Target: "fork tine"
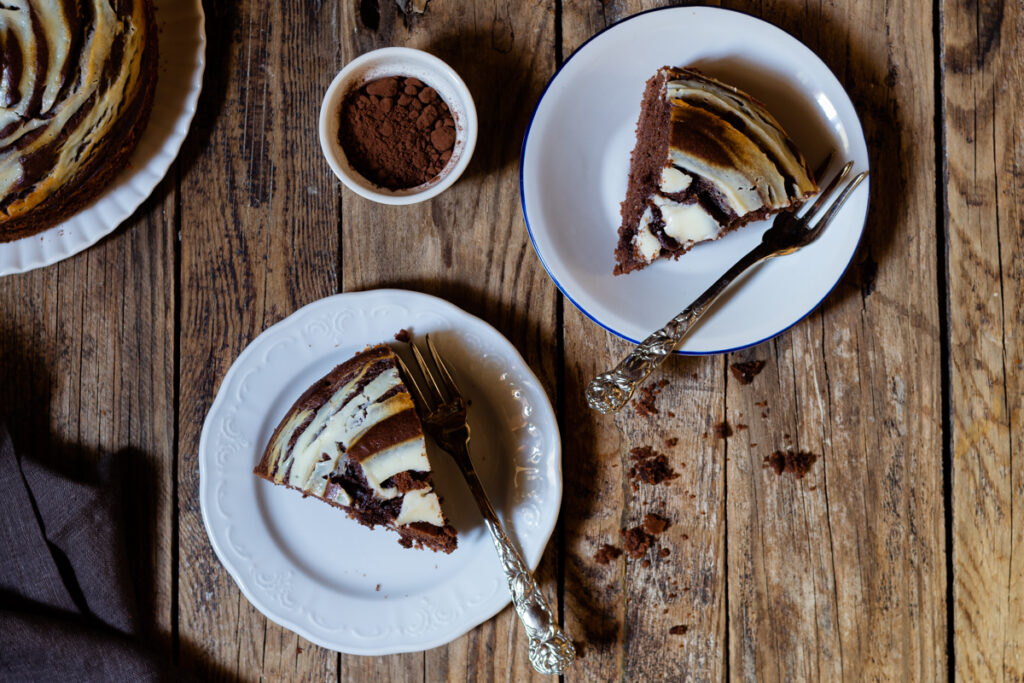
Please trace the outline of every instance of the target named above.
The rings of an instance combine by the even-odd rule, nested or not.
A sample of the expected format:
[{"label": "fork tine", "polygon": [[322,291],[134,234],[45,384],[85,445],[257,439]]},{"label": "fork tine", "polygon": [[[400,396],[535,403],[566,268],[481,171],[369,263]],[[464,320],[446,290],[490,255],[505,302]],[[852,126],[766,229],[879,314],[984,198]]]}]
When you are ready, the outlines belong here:
[{"label": "fork tine", "polygon": [[410,344],[415,358],[426,381],[429,389],[433,389],[434,395],[438,403],[444,403],[446,399],[430,370],[429,366],[426,362],[418,348],[415,344]]},{"label": "fork tine", "polygon": [[838,198],[832,204],[822,218],[818,220],[813,228],[816,231],[824,228],[834,217],[852,193],[868,175],[867,170],[859,174],[845,186]]},{"label": "fork tine", "polygon": [[814,214],[824,206],[825,202],[839,184],[849,173],[853,165],[853,161],[849,161],[844,165],[839,174],[835,176],[825,189],[821,191],[816,200],[809,210],[803,213],[803,218],[808,221]]},{"label": "fork tine", "polygon": [[456,398],[461,396],[459,389],[453,378],[451,372],[443,360],[430,338],[429,333],[426,336],[426,344],[437,367],[442,381],[452,398]]},{"label": "fork tine", "polygon": [[417,406],[422,406],[424,410],[431,410],[431,403],[427,400],[425,395],[420,388],[413,375],[410,369],[405,363],[400,356],[396,355],[397,361],[402,373],[408,381],[408,384],[412,387],[414,395],[414,400]]}]

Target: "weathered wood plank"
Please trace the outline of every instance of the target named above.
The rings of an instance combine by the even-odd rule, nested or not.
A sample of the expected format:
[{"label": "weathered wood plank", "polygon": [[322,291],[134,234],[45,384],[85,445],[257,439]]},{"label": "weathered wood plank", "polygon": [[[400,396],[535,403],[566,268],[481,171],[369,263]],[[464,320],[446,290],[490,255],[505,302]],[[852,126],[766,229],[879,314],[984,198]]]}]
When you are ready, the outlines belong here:
[{"label": "weathered wood plank", "polygon": [[[566,535],[565,590],[566,626],[578,640],[585,641],[583,659],[566,675],[567,680],[607,680],[613,677],[628,680],[721,680],[725,675],[725,589],[724,442],[711,437],[712,426],[724,417],[722,360],[718,358],[677,358],[669,362],[651,378],[651,382],[667,381],[656,400],[660,415],[644,417],[631,406],[614,418],[599,415],[586,406],[582,391],[593,376],[618,362],[629,351],[629,345],[602,331],[566,301],[564,316],[566,423],[573,426],[565,435],[566,497],[563,512]],[[563,2],[563,52],[566,57],[594,33],[621,18],[662,2]],[[623,547],[619,530],[639,525],[648,512],[664,515],[672,523],[642,560],[623,556],[605,566],[595,562],[594,553],[604,542]],[[634,492],[628,477],[630,449],[644,445],[665,453],[680,478],[663,485],[640,484]],[[669,633],[674,626],[686,627],[684,633]],[[669,551],[668,557],[659,557],[661,547]],[[665,440],[679,439],[670,447]]]},{"label": "weathered wood plank", "polygon": [[169,658],[172,652],[173,395],[173,254],[175,183],[173,170],[138,211],[111,235],[87,251],[53,266],[0,279],[0,388],[0,415],[8,421],[16,446],[33,457],[52,462],[59,470],[74,461],[91,460],[116,451],[127,471],[126,514],[129,565],[135,579],[140,610],[139,628],[148,642]]},{"label": "weathered wood plank", "polygon": [[[751,424],[749,433],[731,440],[728,482],[730,674],[741,678],[938,680],[945,675],[945,571],[941,455],[941,396],[935,235],[933,43],[930,15],[912,11],[909,5],[874,2],[814,6],[783,1],[763,3],[758,13],[803,41],[823,57],[850,92],[865,128],[872,162],[872,206],[859,258],[865,278],[852,271],[817,313],[771,343],[730,357],[730,362],[759,356],[769,364],[752,387],[739,387],[730,376],[727,400],[732,420]],[[788,447],[821,455],[806,479],[796,482],[761,468],[764,455]],[[876,260],[878,271],[873,295],[868,280]],[[767,417],[762,418],[757,402],[768,400]]]},{"label": "weathered wood plank", "polygon": [[963,680],[1021,680],[1024,676],[1024,539],[1020,521],[1024,487],[1021,420],[1024,398],[1021,374],[1024,351],[1024,278],[1020,258],[1024,245],[1024,187],[1021,182],[1024,161],[1024,128],[1018,111],[1024,101],[1021,41],[1024,36],[1024,10],[1017,2],[978,3],[943,2],[945,129],[947,148],[947,185],[952,424],[953,607],[956,678]]},{"label": "weathered wood plank", "polygon": [[[382,2],[377,27],[363,21],[356,6],[345,6],[338,33],[345,62],[373,48],[398,44],[427,50],[448,62],[466,82],[474,98],[481,126],[473,159],[463,178],[438,198],[414,206],[388,207],[372,203],[342,189],[342,235],[343,287],[346,291],[385,287],[403,287],[439,295],[492,323],[515,344],[554,398],[556,367],[556,291],[534,256],[519,209],[517,167],[518,150],[530,111],[524,103],[535,101],[554,67],[554,3],[430,3],[424,15],[405,18],[392,2]],[[421,678],[527,680],[536,676],[527,658],[527,640],[511,608],[449,645],[425,653],[363,661],[342,656],[342,674],[357,670],[365,677],[373,675],[410,680]],[[539,572],[551,602],[557,606],[553,548],[549,548]]]},{"label": "weathered wood plank", "polygon": [[338,50],[334,32],[337,3],[316,4],[245,3],[217,5],[207,17],[207,35],[220,37],[210,42],[207,75],[197,119],[183,155],[181,250],[179,461],[179,628],[182,665],[207,677],[336,679],[338,657],[265,620],[242,596],[216,558],[206,536],[199,511],[196,454],[202,422],[224,373],[244,346],[262,331],[303,304],[337,290],[337,199],[320,154],[316,133],[319,102],[337,66]]}]

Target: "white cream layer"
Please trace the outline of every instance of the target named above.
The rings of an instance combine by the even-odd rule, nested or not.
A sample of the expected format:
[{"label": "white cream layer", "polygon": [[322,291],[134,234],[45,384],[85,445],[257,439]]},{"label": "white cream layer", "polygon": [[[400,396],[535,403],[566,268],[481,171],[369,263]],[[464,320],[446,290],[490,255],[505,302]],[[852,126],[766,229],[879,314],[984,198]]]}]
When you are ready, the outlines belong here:
[{"label": "white cream layer", "polygon": [[[358,442],[369,428],[397,413],[413,408],[408,394],[403,391],[382,402],[377,402],[381,397],[402,383],[396,368],[389,368],[373,379],[356,396],[351,396],[365,373],[360,373],[345,385],[339,388],[317,411],[303,410],[286,417],[284,423],[271,447],[271,457],[278,463],[274,479],[342,505],[351,505],[351,497],[340,487],[335,487],[330,496],[325,495],[330,476],[351,446]],[[424,440],[421,435],[371,455],[361,463],[366,480],[378,500],[391,500],[401,495],[396,487],[383,487],[381,483],[401,472],[409,471],[430,472]],[[442,526],[444,522],[436,494],[430,489],[418,489],[405,493],[397,525],[420,521]],[[311,415],[312,419],[299,435],[291,449],[286,448],[298,429]]]}]

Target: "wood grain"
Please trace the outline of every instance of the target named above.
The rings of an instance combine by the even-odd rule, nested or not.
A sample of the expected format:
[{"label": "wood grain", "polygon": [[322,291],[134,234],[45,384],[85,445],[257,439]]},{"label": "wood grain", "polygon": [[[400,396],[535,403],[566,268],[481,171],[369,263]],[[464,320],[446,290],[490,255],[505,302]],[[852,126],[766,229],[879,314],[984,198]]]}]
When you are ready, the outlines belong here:
[{"label": "wood grain", "polygon": [[[600,416],[586,406],[582,391],[593,376],[617,363],[631,347],[609,335],[567,302],[564,306],[565,389],[566,423],[573,427],[565,436],[564,470],[567,475],[563,516],[566,532],[565,590],[566,628],[585,643],[583,657],[566,675],[566,680],[721,680],[725,675],[725,442],[712,437],[712,426],[724,418],[724,369],[721,358],[675,358],[650,377],[649,384],[667,382],[656,399],[659,415],[642,416],[632,404],[615,417]],[[620,19],[658,3],[566,1],[562,10],[562,53],[567,57],[594,33]],[[639,525],[650,511],[665,516],[672,524],[642,559],[624,555],[606,566],[595,562],[594,553],[604,542],[623,547],[619,530]],[[640,484],[635,491],[628,476],[630,450],[644,445],[666,454],[679,478],[663,485]],[[685,627],[683,634],[670,633],[675,626]],[[660,557],[661,547],[670,551],[668,557]]]},{"label": "wood grain", "polygon": [[[769,363],[752,387],[739,387],[730,376],[727,397],[731,420],[748,422],[754,449],[733,438],[728,479],[730,674],[736,678],[938,680],[945,676],[945,564],[941,457],[941,388],[935,240],[934,53],[930,16],[912,12],[907,4],[867,2],[814,6],[784,1],[763,3],[757,12],[813,48],[839,77],[856,105],[868,142],[872,167],[871,204],[865,236],[854,268],[816,313],[772,342],[729,358],[729,362],[757,355]],[[808,477],[798,482],[761,468],[763,457],[775,449],[808,450],[821,456]],[[767,417],[761,417],[758,401],[767,401]],[[876,263],[877,278],[869,282]]]},{"label": "wood grain", "polygon": [[[471,7],[448,2],[432,2],[424,15],[406,18],[391,3],[383,2],[377,29],[364,23],[353,6],[342,13],[339,36],[345,62],[370,49],[399,44],[426,50],[445,60],[462,76],[474,97],[480,123],[477,147],[463,178],[440,196],[423,204],[401,207],[380,206],[342,189],[342,271],[345,291],[396,286],[435,294],[488,321],[512,341],[555,399],[557,357],[551,352],[556,346],[556,291],[533,254],[519,208],[517,165],[519,147],[531,108],[523,104],[535,101],[554,67],[554,3],[474,2]],[[444,647],[427,652],[368,660],[342,655],[342,671],[394,680],[529,680],[539,677],[528,662],[525,634],[510,606],[489,622]],[[554,546],[543,559],[538,576],[552,605],[557,605]]]},{"label": "wood grain", "polygon": [[[527,118],[558,61],[610,23],[660,3],[637,0],[429,3],[426,14],[406,17],[392,0],[321,0],[298,3],[207,3],[208,66],[198,115],[177,165],[133,218],[91,250],[48,268],[0,279],[0,410],[16,441],[60,459],[91,459],[108,450],[124,453],[139,493],[127,499],[146,637],[202,680],[533,680],[522,629],[509,609],[445,647],[422,653],[372,658],[336,655],[269,622],[243,598],[212,552],[199,513],[196,451],[205,414],[229,365],[256,334],[306,303],[339,291],[399,286],[440,295],[495,325],[524,354],[558,408],[563,437],[564,502],[560,526],[541,564],[540,579],[582,653],[566,680],[943,680],[1024,680],[1024,552],[1022,438],[1024,347],[1023,199],[1024,10],[1018,2],[946,0],[924,7],[907,0],[809,3],[788,0],[722,3],[781,26],[821,56],[852,95],[869,143],[873,174],[867,232],[850,271],[818,311],[773,341],[723,357],[673,359],[655,375],[657,415],[645,416],[632,405],[615,417],[598,416],[582,402],[585,382],[620,359],[630,347],[597,327],[557,294],[529,244],[518,201],[518,152]],[[315,132],[321,94],[345,61],[388,44],[421,47],[445,59],[463,76],[476,99],[481,126],[477,152],[462,181],[433,201],[409,207],[376,206],[341,188],[321,157]],[[605,542],[622,548],[621,529],[638,525],[649,511],[672,522],[645,557],[596,563],[593,553]],[[646,445],[666,454],[679,477],[666,484],[632,486],[629,450]],[[821,456],[801,481],[763,468],[765,455],[789,447]],[[751,385],[739,385],[728,365],[752,358],[767,364]],[[950,498],[943,500],[943,443],[950,453]],[[715,437],[713,426],[724,418],[734,429],[728,440]],[[946,557],[946,509],[951,513],[952,558]]]},{"label": "wood grain", "polygon": [[179,629],[181,665],[205,678],[268,678],[336,679],[337,657],[266,620],[242,596],[213,553],[200,517],[196,451],[203,420],[221,379],[240,351],[261,331],[305,303],[337,291],[337,197],[323,165],[315,135],[319,102],[340,59],[334,35],[337,4],[285,6],[273,3],[223,3],[207,16],[207,35],[221,37],[209,43],[209,66],[194,130],[183,153],[181,247],[179,462]]},{"label": "wood grain", "polygon": [[129,566],[135,579],[142,636],[168,658],[172,654],[173,604],[173,368],[174,348],[173,303],[173,241],[175,217],[175,181],[173,172],[131,218],[92,248],[57,265],[0,279],[0,414],[7,423],[18,451],[65,472],[76,464],[115,454],[126,471],[125,511]]},{"label": "wood grain", "polygon": [[1017,2],[978,3],[943,2],[943,80],[947,175],[950,353],[952,434],[953,608],[956,676],[962,680],[1021,680],[1024,676],[1024,601],[1021,507],[1023,478],[1021,420],[1024,397],[1021,374],[1024,351],[1024,273],[1019,259],[1024,245],[1024,216],[1021,211],[1024,126],[1017,111],[1024,101],[1024,71],[1019,44],[1024,33],[1024,11]]}]

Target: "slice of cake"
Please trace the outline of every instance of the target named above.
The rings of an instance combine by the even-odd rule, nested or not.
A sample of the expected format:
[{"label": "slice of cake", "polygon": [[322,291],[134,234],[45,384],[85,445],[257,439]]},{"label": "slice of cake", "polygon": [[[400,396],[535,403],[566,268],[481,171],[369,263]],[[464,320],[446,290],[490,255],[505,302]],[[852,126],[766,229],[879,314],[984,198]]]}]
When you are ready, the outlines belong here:
[{"label": "slice of cake", "polygon": [[807,164],[781,126],[761,103],[735,88],[690,69],[663,67],[647,83],[637,127],[626,199],[622,204],[615,270],[616,275],[643,268],[659,257],[678,257],[700,242],[713,240],[748,223],[797,206],[819,191]]},{"label": "slice of cake", "polygon": [[447,523],[431,481],[431,468],[426,453],[424,435],[410,395],[399,374],[394,353],[386,344],[367,348],[317,381],[296,401],[273,434],[255,473],[260,477],[313,496],[345,510],[350,517],[372,528],[378,524],[398,532],[402,546],[415,546],[450,553],[457,547],[456,530]]}]

